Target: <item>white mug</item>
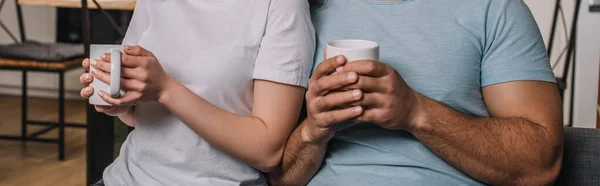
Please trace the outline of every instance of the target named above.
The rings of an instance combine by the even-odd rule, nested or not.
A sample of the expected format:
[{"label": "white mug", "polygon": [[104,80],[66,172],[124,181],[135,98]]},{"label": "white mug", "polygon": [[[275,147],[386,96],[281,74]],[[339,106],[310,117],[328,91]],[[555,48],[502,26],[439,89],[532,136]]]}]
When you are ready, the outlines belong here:
[{"label": "white mug", "polygon": [[[118,97],[126,93],[120,89],[121,67],[121,63],[122,45],[95,45],[91,45],[89,60],[97,60],[101,59],[102,54],[110,52],[111,56],[111,60],[110,85],[109,85],[94,77],[94,79],[90,85],[94,89],[94,93],[92,95],[89,99],[89,104],[94,105],[99,105],[108,106],[112,105],[103,100],[98,94],[99,91],[102,90],[106,91],[111,97]],[[91,66],[90,67],[90,72],[95,69]]]},{"label": "white mug", "polygon": [[347,61],[366,60],[370,60],[379,61],[379,44],[373,41],[363,40],[335,40],[329,42],[326,49],[326,54],[325,58],[334,57],[340,55],[346,56]]}]

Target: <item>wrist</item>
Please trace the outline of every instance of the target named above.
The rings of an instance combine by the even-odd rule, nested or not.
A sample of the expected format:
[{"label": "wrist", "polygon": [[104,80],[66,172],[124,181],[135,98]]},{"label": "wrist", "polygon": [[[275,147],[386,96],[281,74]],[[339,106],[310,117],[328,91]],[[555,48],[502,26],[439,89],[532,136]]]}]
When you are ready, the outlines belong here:
[{"label": "wrist", "polygon": [[316,145],[320,145],[318,146],[325,145],[326,145],[329,140],[322,140],[317,137],[312,133],[315,131],[320,129],[315,129],[311,126],[315,126],[311,123],[313,121],[309,118],[308,118],[304,120],[304,126],[300,129],[301,137],[301,143],[305,144]]},{"label": "wrist", "polygon": [[168,103],[172,96],[171,96],[173,91],[176,91],[175,88],[176,87],[178,83],[176,80],[169,76],[168,75],[164,83],[162,84],[161,89],[157,96],[157,102],[158,102],[164,105],[166,103]]},{"label": "wrist", "polygon": [[409,132],[414,134],[416,132],[427,130],[430,128],[427,124],[426,120],[427,116],[427,111],[426,107],[427,101],[428,98],[415,91],[413,91],[413,96],[414,100],[410,115],[409,116],[409,120],[410,126],[408,130]]}]

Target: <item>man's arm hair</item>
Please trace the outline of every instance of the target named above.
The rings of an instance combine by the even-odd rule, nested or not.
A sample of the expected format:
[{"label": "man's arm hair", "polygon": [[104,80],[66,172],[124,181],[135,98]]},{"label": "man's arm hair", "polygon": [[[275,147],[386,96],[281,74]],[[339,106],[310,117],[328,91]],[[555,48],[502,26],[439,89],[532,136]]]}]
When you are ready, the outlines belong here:
[{"label": "man's arm hair", "polygon": [[283,158],[279,167],[274,171],[268,174],[268,181],[269,185],[306,185],[316,173],[320,167],[324,158],[327,146],[327,144],[317,144],[304,141],[302,137],[302,130],[308,121],[306,118],[293,132],[285,148]]},{"label": "man's arm hair", "polygon": [[431,99],[423,97],[420,102],[422,113],[417,122],[421,126],[411,132],[426,146],[450,164],[472,177],[487,184],[498,185],[549,185],[557,178],[562,162],[563,141],[562,116],[560,100],[555,84],[550,83],[525,81],[498,84],[483,88],[485,101],[492,118],[479,118],[469,117]]}]

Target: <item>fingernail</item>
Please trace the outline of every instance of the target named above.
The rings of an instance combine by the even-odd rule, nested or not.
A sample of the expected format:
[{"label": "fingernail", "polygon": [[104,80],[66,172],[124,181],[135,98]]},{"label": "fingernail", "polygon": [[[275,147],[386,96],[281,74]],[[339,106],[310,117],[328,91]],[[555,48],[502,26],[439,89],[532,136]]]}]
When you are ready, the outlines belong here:
[{"label": "fingernail", "polygon": [[90,73],[94,75],[96,75],[96,71],[95,70],[91,70]]},{"label": "fingernail", "polygon": [[350,82],[354,82],[355,81],[357,77],[356,73],[352,72],[353,73],[349,73],[347,77]]},{"label": "fingernail", "polygon": [[98,90],[98,95],[101,97],[103,97],[103,93],[99,91]]},{"label": "fingernail", "polygon": [[89,62],[89,59],[87,58],[83,60],[82,64],[87,64],[85,63]]},{"label": "fingernail", "polygon": [[336,72],[341,73],[343,72],[343,67],[338,67],[337,69],[336,67]]},{"label": "fingernail", "polygon": [[106,54],[103,54],[100,56],[103,60],[106,56]]},{"label": "fingernail", "polygon": [[86,90],[84,91],[89,92],[91,91],[91,88],[90,87],[86,87]]},{"label": "fingernail", "polygon": [[355,98],[359,98],[361,94],[361,91],[359,90],[355,90],[352,92],[352,96]]},{"label": "fingernail", "polygon": [[87,80],[90,80],[90,75],[88,74],[86,74],[84,78]]},{"label": "fingernail", "polygon": [[344,56],[338,56],[336,59],[336,61],[340,64],[342,64],[345,60]]},{"label": "fingernail", "polygon": [[125,45],[125,49],[128,50],[132,50],[132,47],[128,45]]},{"label": "fingernail", "polygon": [[97,64],[97,60],[91,60],[91,65],[94,66]]},{"label": "fingernail", "polygon": [[362,107],[355,107],[357,108],[353,108],[355,109],[353,110],[355,114],[360,114],[362,111]]}]

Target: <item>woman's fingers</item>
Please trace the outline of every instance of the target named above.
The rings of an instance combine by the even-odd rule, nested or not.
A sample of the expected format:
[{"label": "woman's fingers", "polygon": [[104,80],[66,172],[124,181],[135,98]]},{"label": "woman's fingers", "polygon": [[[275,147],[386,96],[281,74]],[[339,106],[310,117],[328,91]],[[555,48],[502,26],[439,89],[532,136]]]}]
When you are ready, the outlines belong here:
[{"label": "woman's fingers", "polygon": [[95,108],[97,112],[101,112],[103,113],[111,110],[115,108],[115,106],[105,106],[95,105]]},{"label": "woman's fingers", "polygon": [[141,98],[141,93],[139,92],[132,91],[128,92],[124,95],[120,97],[114,98],[109,95],[106,91],[101,90],[101,91],[98,92],[98,95],[105,101],[110,104],[114,106],[120,106],[134,103]]},{"label": "woman's fingers", "polygon": [[147,81],[149,76],[148,73],[148,71],[146,71],[139,67],[137,68],[129,68],[123,67],[121,70],[121,75],[123,78],[140,80],[141,81]]},{"label": "woman's fingers", "polygon": [[121,78],[121,83],[120,83],[122,91],[123,90],[130,91],[134,91],[143,92],[146,87],[146,84],[138,80],[131,79],[127,79]]},{"label": "woman's fingers", "polygon": [[80,92],[80,96],[86,99],[87,99],[92,96],[94,92],[94,88],[90,86],[83,88]]},{"label": "woman's fingers", "polygon": [[81,75],[80,78],[80,83],[86,86],[90,84],[93,80],[93,78],[89,73],[85,73]]},{"label": "woman's fingers", "polygon": [[[125,54],[121,54],[121,64],[123,67],[127,67],[134,68],[140,66],[140,59],[144,58],[142,57],[144,56],[133,56]],[[106,53],[101,56],[101,58],[102,60],[109,63],[111,62],[111,55],[110,53]]]},{"label": "woman's fingers", "polygon": [[82,65],[82,66],[86,72],[89,72],[90,64],[90,60],[91,59],[87,58],[83,60]]},{"label": "woman's fingers", "polygon": [[106,72],[99,69],[93,69],[95,70],[91,70],[90,72],[93,76],[94,77],[99,80],[105,83],[110,84],[110,74],[107,74]]},{"label": "woman's fingers", "polygon": [[[136,79],[144,81],[147,80],[148,74],[148,72],[143,70],[139,67],[137,68],[133,68],[121,66],[121,76],[125,78],[132,79]],[[110,73],[111,69],[111,64],[108,62],[101,60],[96,60],[92,66],[97,70],[99,71],[106,72]]]},{"label": "woman's fingers", "polygon": [[92,60],[91,65],[97,70],[110,73],[111,69],[111,64],[109,62],[101,60]]}]

